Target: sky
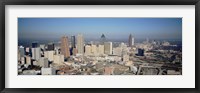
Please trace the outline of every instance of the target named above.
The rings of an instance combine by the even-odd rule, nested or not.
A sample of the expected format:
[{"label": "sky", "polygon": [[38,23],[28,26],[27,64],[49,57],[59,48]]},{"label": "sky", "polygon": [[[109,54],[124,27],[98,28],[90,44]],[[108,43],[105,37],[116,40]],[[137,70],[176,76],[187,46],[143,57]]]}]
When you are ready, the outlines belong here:
[{"label": "sky", "polygon": [[37,39],[35,40],[42,39],[59,39],[63,36],[65,35],[69,37],[72,35],[78,36],[76,35],[80,34],[84,34],[83,35],[86,40],[96,40],[100,39],[101,35],[104,34],[108,40],[120,40],[120,39],[124,40],[128,39],[129,35],[132,34],[132,36],[136,39],[143,39],[147,38],[152,39],[163,39],[178,40],[182,40],[182,18],[18,18],[18,39]]}]

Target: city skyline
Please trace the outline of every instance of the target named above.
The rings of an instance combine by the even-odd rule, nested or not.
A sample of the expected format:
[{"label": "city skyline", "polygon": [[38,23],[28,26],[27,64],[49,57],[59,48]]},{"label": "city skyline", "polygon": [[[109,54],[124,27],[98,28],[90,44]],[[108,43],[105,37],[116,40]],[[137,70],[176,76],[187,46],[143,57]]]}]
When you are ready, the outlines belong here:
[{"label": "city skyline", "polygon": [[[18,58],[17,62],[18,66],[18,75],[182,75],[182,18],[19,18],[18,21],[19,25],[18,26],[19,30],[18,35],[19,35],[18,42]],[[46,39],[46,43],[40,42]],[[138,40],[143,38],[142,42]]]},{"label": "city skyline", "polygon": [[41,39],[39,40],[52,39],[50,40],[58,39],[64,35],[71,36],[79,34],[83,34],[84,37],[86,41],[89,40],[99,40],[101,35],[104,33],[108,40],[127,40],[127,38],[131,33],[135,39],[144,39],[148,38],[155,39],[163,39],[182,40],[182,18],[18,18],[18,38],[19,40],[28,39]]}]

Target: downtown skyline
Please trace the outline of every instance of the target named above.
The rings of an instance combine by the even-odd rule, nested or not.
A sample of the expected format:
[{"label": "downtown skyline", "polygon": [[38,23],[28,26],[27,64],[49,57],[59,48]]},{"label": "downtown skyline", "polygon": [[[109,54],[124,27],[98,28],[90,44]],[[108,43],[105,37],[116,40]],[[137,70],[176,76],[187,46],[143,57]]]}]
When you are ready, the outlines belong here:
[{"label": "downtown skyline", "polygon": [[58,39],[64,35],[70,36],[79,34],[83,34],[84,37],[86,41],[93,40],[99,40],[101,35],[101,34],[105,34],[106,38],[109,40],[127,40],[129,34],[132,34],[134,38],[139,39],[147,39],[145,38],[156,39],[177,40],[182,40],[182,18],[18,18],[18,39],[21,40],[25,39],[28,40],[45,40],[52,39],[50,40]]}]

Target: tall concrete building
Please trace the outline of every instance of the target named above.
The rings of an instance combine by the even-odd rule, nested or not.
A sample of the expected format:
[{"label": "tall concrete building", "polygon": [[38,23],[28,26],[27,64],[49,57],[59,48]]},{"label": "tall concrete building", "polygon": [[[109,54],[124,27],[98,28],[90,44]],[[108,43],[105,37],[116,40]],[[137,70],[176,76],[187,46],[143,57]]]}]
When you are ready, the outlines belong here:
[{"label": "tall concrete building", "polygon": [[106,43],[106,38],[104,34],[102,34],[100,39],[100,43],[103,44],[104,44],[105,41]]},{"label": "tall concrete building", "polygon": [[67,36],[63,36],[61,39],[61,54],[65,56],[63,57],[69,57],[70,55],[69,47],[68,38]]},{"label": "tall concrete building", "polygon": [[19,53],[20,57],[24,57],[25,51],[24,52],[24,48],[25,47],[21,46],[19,48]]},{"label": "tall concrete building", "polygon": [[39,59],[41,56],[41,51],[40,47],[36,47],[38,48],[32,48],[32,59],[39,60]]},{"label": "tall concrete building", "polygon": [[37,48],[38,47],[38,43],[37,42],[33,42],[32,44],[32,48]]},{"label": "tall concrete building", "polygon": [[97,51],[99,54],[104,54],[104,45],[99,45]]},{"label": "tall concrete building", "polygon": [[46,51],[44,52],[44,56],[46,59],[47,57],[49,61],[53,61],[54,57],[53,59],[55,52],[56,51]]},{"label": "tall concrete building", "polygon": [[91,45],[91,50],[92,54],[97,55],[97,46],[95,45]]},{"label": "tall concrete building", "polygon": [[104,42],[104,53],[110,55],[112,54],[112,42]]},{"label": "tall concrete building", "polygon": [[85,48],[85,55],[91,55],[92,51],[91,46],[90,45],[86,45]]},{"label": "tall concrete building", "polygon": [[78,34],[77,39],[77,44],[78,54],[83,54],[84,52],[84,39],[82,34]]},{"label": "tall concrete building", "polygon": [[54,43],[48,43],[47,48],[48,51],[50,51],[54,50]]},{"label": "tall concrete building", "polygon": [[76,44],[75,40],[75,36],[71,36],[71,45],[72,49],[76,47],[76,45],[74,44]]},{"label": "tall concrete building", "polygon": [[133,46],[134,44],[134,36],[133,38],[132,34],[129,35],[129,40],[128,41],[129,47]]}]

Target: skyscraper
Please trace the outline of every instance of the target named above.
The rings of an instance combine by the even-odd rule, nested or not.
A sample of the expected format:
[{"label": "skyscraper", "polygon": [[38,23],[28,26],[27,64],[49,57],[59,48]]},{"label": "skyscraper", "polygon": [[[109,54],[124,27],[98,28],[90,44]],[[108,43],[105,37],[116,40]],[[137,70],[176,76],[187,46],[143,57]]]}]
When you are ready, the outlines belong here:
[{"label": "skyscraper", "polygon": [[54,50],[54,44],[52,43],[48,43],[47,48],[48,51],[50,51]]},{"label": "skyscraper", "polygon": [[63,36],[61,39],[61,54],[65,56],[63,57],[69,57],[70,55],[69,46],[68,41],[68,37],[67,36]]},{"label": "skyscraper", "polygon": [[134,45],[134,38],[131,33],[129,36],[129,42],[128,40],[129,46],[130,47]]},{"label": "skyscraper", "polygon": [[38,47],[38,43],[37,42],[33,42],[32,44],[32,48],[34,48]]},{"label": "skyscraper", "polygon": [[112,54],[112,42],[104,42],[104,53],[110,55]]},{"label": "skyscraper", "polygon": [[75,36],[71,36],[71,45],[72,49],[75,48]]},{"label": "skyscraper", "polygon": [[77,44],[78,54],[83,54],[84,52],[84,39],[82,34],[78,34],[77,39]]},{"label": "skyscraper", "polygon": [[103,44],[104,44],[105,41],[106,43],[106,38],[104,34],[101,35],[100,43]]},{"label": "skyscraper", "polygon": [[39,60],[39,59],[41,56],[40,51],[41,53],[41,49],[38,47],[36,48],[32,48],[32,59]]},{"label": "skyscraper", "polygon": [[24,48],[25,47],[21,46],[19,48],[20,57],[24,57],[25,51],[24,52]]}]

